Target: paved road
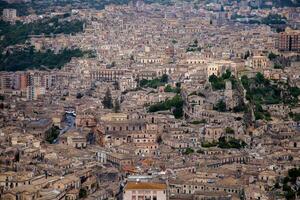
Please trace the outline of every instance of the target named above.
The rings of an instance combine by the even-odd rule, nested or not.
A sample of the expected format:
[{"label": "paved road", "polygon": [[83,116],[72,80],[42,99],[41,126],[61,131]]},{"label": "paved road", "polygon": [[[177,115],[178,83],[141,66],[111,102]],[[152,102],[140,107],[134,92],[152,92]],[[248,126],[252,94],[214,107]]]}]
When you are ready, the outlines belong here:
[{"label": "paved road", "polygon": [[64,125],[65,123],[65,127],[62,129],[61,129],[58,137],[53,143],[56,144],[58,143],[58,138],[65,133],[69,130],[75,126],[75,119],[76,117],[74,115],[70,114],[66,114],[66,116],[63,122]]}]

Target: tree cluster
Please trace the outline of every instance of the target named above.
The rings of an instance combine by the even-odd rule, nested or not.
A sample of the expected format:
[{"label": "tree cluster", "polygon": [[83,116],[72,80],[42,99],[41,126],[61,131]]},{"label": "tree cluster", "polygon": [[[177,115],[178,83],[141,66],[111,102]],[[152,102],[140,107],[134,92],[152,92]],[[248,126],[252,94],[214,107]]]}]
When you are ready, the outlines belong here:
[{"label": "tree cluster", "polygon": [[177,87],[172,87],[171,85],[167,85],[164,90],[166,92],[170,92],[179,94],[181,91],[180,84],[178,85],[175,86]]},{"label": "tree cluster", "polygon": [[274,14],[269,14],[269,15],[261,20],[262,25],[263,24],[270,25],[286,24],[286,18],[281,16],[282,15]]},{"label": "tree cluster", "polygon": [[83,31],[83,21],[75,20],[69,21],[65,21],[60,18],[62,17],[57,17],[42,19],[35,22],[29,23],[27,24],[19,22],[15,24],[11,24],[7,22],[0,21],[0,36],[4,38],[0,42],[0,48],[2,49],[8,46],[18,44],[23,44],[28,39],[30,35],[39,35],[43,34],[47,35],[58,34],[71,34]]},{"label": "tree cluster", "polygon": [[227,138],[223,136],[218,139],[218,141],[208,142],[203,142],[201,145],[202,147],[207,148],[213,147],[217,147],[225,149],[233,148],[238,149],[245,148],[247,144],[242,140],[234,138],[235,137],[229,137]]},{"label": "tree cluster", "polygon": [[299,179],[300,175],[300,168],[293,168],[289,170],[288,171],[288,175],[282,180],[276,183],[274,187],[275,189],[279,189],[282,190],[284,195],[287,200],[296,200],[297,198],[296,199],[297,195],[299,198],[300,194],[300,187],[297,187],[297,179]]},{"label": "tree cluster", "polygon": [[199,51],[200,52],[202,48],[198,46],[198,41],[196,38],[191,45],[190,43],[188,47],[186,50],[186,52],[194,52]]},{"label": "tree cluster", "polygon": [[150,87],[151,88],[155,88],[155,89],[166,84],[168,81],[168,75],[164,74],[161,78],[156,78],[151,80],[141,79],[139,83],[140,87],[146,88]]},{"label": "tree cluster", "polygon": [[81,57],[85,55],[85,53],[79,49],[66,49],[62,50],[57,54],[50,50],[48,50],[45,52],[37,51],[32,47],[20,50],[16,50],[11,53],[8,51],[4,54],[0,54],[0,71],[16,71],[30,69],[34,68],[38,69],[49,68],[49,69],[60,68],[70,61],[72,57]]},{"label": "tree cluster", "polygon": [[256,119],[266,119],[266,120],[270,119],[270,114],[266,111],[263,110],[262,105],[273,104],[277,104],[281,103],[292,106],[296,105],[298,102],[298,97],[300,94],[300,89],[297,87],[291,87],[288,83],[276,82],[272,82],[264,77],[261,73],[257,73],[254,78],[249,78],[245,75],[241,77],[241,81],[243,85],[247,92],[246,97],[255,107],[255,115]]},{"label": "tree cluster", "polygon": [[226,103],[222,100],[219,100],[215,106],[214,105],[214,110],[217,110],[219,112],[226,112],[227,111],[226,107]]},{"label": "tree cluster", "polygon": [[121,108],[120,103],[118,99],[115,99],[113,103],[111,92],[109,88],[107,88],[105,95],[103,99],[102,103],[104,107],[104,108],[109,109],[114,109],[112,110],[116,113],[120,112]]},{"label": "tree cluster", "polygon": [[215,75],[214,74],[209,77],[209,82],[211,83],[213,90],[221,90],[225,89],[225,82],[226,80],[230,80],[232,82],[232,86],[234,89],[237,83],[235,82],[237,82],[234,76],[232,75],[230,70],[226,70],[226,72],[222,74],[223,75],[219,77]]},{"label": "tree cluster", "polygon": [[52,127],[48,130],[46,132],[46,141],[50,143],[51,144],[56,140],[59,135],[60,132],[59,127],[55,126]]},{"label": "tree cluster", "polygon": [[189,147],[188,148],[187,147],[183,153],[184,155],[188,155],[194,153],[194,149],[193,149]]},{"label": "tree cluster", "polygon": [[149,112],[153,112],[169,110],[173,108],[173,114],[175,117],[176,118],[181,118],[183,115],[183,100],[180,95],[176,95],[171,99],[166,100],[166,101],[155,104],[150,106],[148,109]]}]

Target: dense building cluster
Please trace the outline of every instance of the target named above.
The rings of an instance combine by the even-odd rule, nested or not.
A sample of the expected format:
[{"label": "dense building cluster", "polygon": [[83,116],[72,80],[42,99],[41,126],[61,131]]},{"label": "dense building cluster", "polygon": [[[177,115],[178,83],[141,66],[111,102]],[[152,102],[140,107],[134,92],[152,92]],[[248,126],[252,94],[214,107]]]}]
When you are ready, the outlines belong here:
[{"label": "dense building cluster", "polygon": [[[32,23],[47,17],[65,16],[60,21],[79,20],[83,22],[83,31],[72,34],[30,35],[26,42],[1,48],[2,56],[15,56],[14,51],[30,47],[37,52],[54,52],[58,54],[65,49],[79,49],[90,53],[74,57],[60,69],[53,69],[48,66],[33,66],[23,71],[0,71],[0,199],[11,200],[87,199],[108,200],[120,199],[129,200],[196,200],[217,199],[228,200],[243,199],[247,200],[296,199],[300,196],[300,134],[299,130],[300,110],[300,53],[300,8],[274,7],[272,1],[233,1],[225,0],[195,3],[182,1],[167,5],[155,3],[151,4],[138,0],[125,5],[108,5],[103,10],[62,7],[53,7],[51,12],[40,15],[17,16],[15,9],[4,9],[2,20],[11,23]],[[264,22],[267,17],[277,14],[283,18],[285,24],[251,23],[255,19]]]}]

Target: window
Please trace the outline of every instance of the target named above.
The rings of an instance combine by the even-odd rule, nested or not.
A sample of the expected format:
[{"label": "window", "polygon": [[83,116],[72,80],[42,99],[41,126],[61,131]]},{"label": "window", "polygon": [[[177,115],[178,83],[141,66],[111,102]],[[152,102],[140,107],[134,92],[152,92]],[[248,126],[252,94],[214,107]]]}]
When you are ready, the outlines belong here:
[{"label": "window", "polygon": [[157,197],[155,196],[154,195],[152,200],[157,200]]},{"label": "window", "polygon": [[138,200],[144,200],[144,196],[138,196]]}]

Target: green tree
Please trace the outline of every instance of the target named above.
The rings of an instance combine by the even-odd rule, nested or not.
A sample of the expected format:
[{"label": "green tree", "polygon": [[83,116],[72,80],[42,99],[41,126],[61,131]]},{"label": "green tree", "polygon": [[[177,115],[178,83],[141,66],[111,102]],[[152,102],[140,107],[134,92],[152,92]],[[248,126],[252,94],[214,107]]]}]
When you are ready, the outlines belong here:
[{"label": "green tree", "polygon": [[234,134],[234,130],[230,127],[226,127],[225,132],[228,134]]},{"label": "green tree", "polygon": [[247,90],[250,88],[250,83],[249,78],[245,75],[244,74],[241,78],[241,82],[244,88]]},{"label": "green tree", "polygon": [[159,135],[156,140],[157,143],[160,144],[163,142],[161,135]]},{"label": "green tree", "polygon": [[223,100],[219,100],[216,105],[214,109],[220,112],[226,112],[226,104]]},{"label": "green tree", "polygon": [[247,60],[250,55],[250,51],[248,50],[247,50],[244,56],[244,59]]},{"label": "green tree", "polygon": [[167,85],[164,90],[166,92],[172,92],[173,90],[174,89],[170,86],[172,85]]},{"label": "green tree", "polygon": [[143,79],[139,81],[139,83],[140,87],[144,87],[145,88],[149,87],[157,89],[155,88],[165,85],[168,81],[168,75],[164,74],[162,77],[153,79],[151,80]]},{"label": "green tree", "polygon": [[85,198],[87,197],[87,193],[86,189],[82,188],[81,188],[79,192],[79,197],[80,199]]},{"label": "green tree", "polygon": [[76,96],[77,99],[81,99],[84,95],[80,93],[77,93]]},{"label": "green tree", "polygon": [[59,69],[71,60],[72,57],[80,57],[84,56],[87,52],[84,52],[79,49],[66,49],[62,50],[58,53],[55,53],[49,49],[45,52],[37,51],[30,47],[19,50],[21,49],[15,49],[12,53],[0,54],[0,71],[16,71],[29,69],[34,67],[38,69],[44,70],[45,66],[50,69],[59,68]]},{"label": "green tree", "polygon": [[209,82],[210,82],[213,89],[214,90],[221,90],[225,89],[225,82],[226,80],[230,80],[232,82],[232,86],[235,87],[236,87],[237,83],[237,81],[228,68],[223,74],[219,77],[215,75],[214,74],[209,77]]},{"label": "green tree", "polygon": [[187,148],[186,148],[184,152],[183,153],[183,154],[188,155],[194,153],[194,149],[193,149],[189,147]]},{"label": "green tree", "polygon": [[169,78],[167,74],[163,74],[161,78],[161,82],[166,83],[167,83]]},{"label": "green tree", "polygon": [[213,74],[213,76],[212,74],[209,78],[209,82],[211,83],[213,89],[216,90],[221,90],[225,88],[225,83],[223,79],[222,78],[221,76],[220,78]]},{"label": "green tree", "polygon": [[231,137],[227,139],[225,137],[221,137],[219,138],[218,147],[226,149],[229,148],[234,148],[239,149],[243,148],[247,145],[244,141]]},{"label": "green tree", "polygon": [[265,79],[263,74],[259,72],[259,73],[256,74],[255,79],[256,83],[260,84],[264,84],[268,82],[269,81]]},{"label": "green tree", "polygon": [[46,141],[50,143],[51,144],[56,140],[59,135],[60,131],[59,132],[59,127],[55,126],[52,127],[48,130],[46,132]]},{"label": "green tree", "polygon": [[200,154],[205,154],[204,150],[200,149],[199,148],[196,152]]},{"label": "green tree", "polygon": [[112,66],[112,68],[116,66],[116,62],[114,61],[113,61],[110,66],[111,68]]},{"label": "green tree", "polygon": [[180,95],[176,94],[178,95],[175,96],[171,99],[166,100],[165,102],[161,102],[150,106],[148,109],[149,112],[155,112],[159,111],[170,110],[172,107],[173,109],[173,114],[175,117],[176,118],[181,118],[183,115],[183,100]]},{"label": "green tree", "polygon": [[277,58],[277,55],[272,52],[271,51],[268,55],[268,58],[271,60],[273,60]]},{"label": "green tree", "polygon": [[115,99],[114,103],[114,107],[113,108],[115,113],[121,112],[120,111],[121,107],[120,108],[120,103],[118,99]]},{"label": "green tree", "polygon": [[231,76],[231,72],[228,68],[225,72],[225,73],[222,74],[222,77],[225,81],[225,79],[229,79]]},{"label": "green tree", "polygon": [[164,91],[167,92],[180,93],[181,90],[180,87],[181,86],[180,83],[178,84],[176,84],[176,88],[174,88],[170,85],[169,84],[165,87]]},{"label": "green tree", "polygon": [[215,147],[219,144],[215,141],[210,142],[212,143],[208,142],[203,142],[201,145],[201,147],[206,148]]},{"label": "green tree", "polygon": [[195,38],[194,43],[197,47],[198,45],[198,40],[196,39]]},{"label": "green tree", "polygon": [[18,150],[15,155],[14,162],[19,162],[20,160],[20,152]]},{"label": "green tree", "polygon": [[262,23],[265,24],[269,25],[272,24],[286,24],[286,18],[281,16],[282,15],[276,14],[269,14],[268,16],[262,19]]},{"label": "green tree", "polygon": [[[24,44],[27,39],[28,39],[30,35],[39,35],[43,34],[47,35],[56,34],[71,34],[83,31],[83,22],[78,20],[62,20],[60,16],[56,16],[56,17],[40,19],[40,20],[30,23],[23,23],[19,22],[12,24],[0,20],[0,34],[4,38],[0,42],[0,49],[11,45],[20,44]],[[51,26],[48,25],[51,24]]]},{"label": "green tree", "polygon": [[109,109],[113,108],[112,98],[110,89],[108,88],[107,88],[103,101],[102,101],[104,108]]}]

